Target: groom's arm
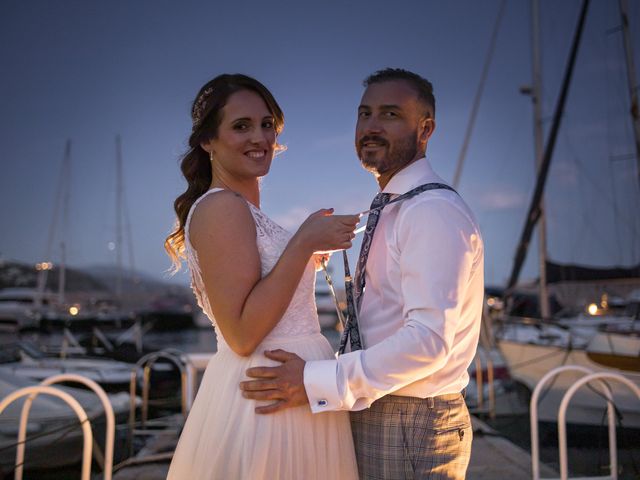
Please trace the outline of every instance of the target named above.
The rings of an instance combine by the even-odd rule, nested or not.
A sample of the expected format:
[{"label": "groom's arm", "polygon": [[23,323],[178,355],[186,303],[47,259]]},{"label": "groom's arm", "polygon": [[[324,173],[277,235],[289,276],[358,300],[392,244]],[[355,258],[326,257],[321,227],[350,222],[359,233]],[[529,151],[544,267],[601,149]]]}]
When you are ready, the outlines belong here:
[{"label": "groom's arm", "polygon": [[450,358],[456,332],[460,329],[460,311],[470,275],[482,253],[481,239],[474,225],[463,211],[450,203],[434,199],[412,205],[398,219],[398,235],[396,245],[401,273],[404,325],[392,335],[367,349],[341,355],[335,360],[306,362],[304,373],[304,386],[312,411],[317,412],[336,410],[360,410],[366,408],[377,399],[421,379],[426,378],[442,369]]}]

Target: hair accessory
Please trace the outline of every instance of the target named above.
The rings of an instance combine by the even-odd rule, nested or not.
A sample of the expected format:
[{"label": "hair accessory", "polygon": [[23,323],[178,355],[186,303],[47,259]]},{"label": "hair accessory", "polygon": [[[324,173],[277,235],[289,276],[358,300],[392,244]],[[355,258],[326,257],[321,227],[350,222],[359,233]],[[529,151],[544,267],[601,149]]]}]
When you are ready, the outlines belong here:
[{"label": "hair accessory", "polygon": [[194,104],[192,113],[193,129],[196,129],[200,124],[202,120],[202,116],[205,109],[207,100],[210,95],[213,91],[213,87],[209,87],[203,91]]}]

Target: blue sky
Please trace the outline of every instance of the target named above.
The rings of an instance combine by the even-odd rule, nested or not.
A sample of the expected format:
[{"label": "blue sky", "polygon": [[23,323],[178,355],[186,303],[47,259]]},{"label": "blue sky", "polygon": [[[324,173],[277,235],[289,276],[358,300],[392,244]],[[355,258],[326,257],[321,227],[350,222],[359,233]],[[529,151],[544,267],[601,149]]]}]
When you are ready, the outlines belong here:
[{"label": "blue sky", "polygon": [[[122,136],[126,194],[132,225],[136,267],[159,278],[170,264],[161,245],[173,222],[172,200],[185,188],[177,166],[190,129],[189,106],[200,85],[221,72],[242,72],[258,78],[271,89],[286,114],[286,125],[281,139],[289,150],[277,158],[263,185],[262,210],[292,230],[311,212],[323,207],[334,207],[339,214],[366,209],[377,188],[373,178],[360,167],[353,148],[353,133],[363,77],[378,69],[389,66],[411,69],[433,81],[437,102],[437,128],[427,151],[433,166],[446,180],[452,177],[500,2],[496,0],[474,1],[237,2],[144,0],[107,2],[6,0],[0,8],[0,154],[2,173],[0,177],[0,255],[5,259],[35,262],[43,258],[65,140],[72,138],[71,223],[68,234],[68,263],[78,266],[115,263],[115,254],[106,247],[115,237],[115,134]],[[626,82],[616,1],[593,0],[548,188],[549,251],[558,261],[626,265],[640,261],[637,166],[633,153]],[[517,90],[531,79],[529,1],[509,0],[507,4],[459,191],[477,214],[485,239],[487,283],[502,284],[508,275],[534,181],[531,101]],[[578,0],[541,0],[545,126],[549,125],[580,4]],[[630,2],[634,45],[640,45],[640,2]],[[537,276],[534,248],[524,271],[525,279]],[[634,55],[637,72],[640,53]]]}]

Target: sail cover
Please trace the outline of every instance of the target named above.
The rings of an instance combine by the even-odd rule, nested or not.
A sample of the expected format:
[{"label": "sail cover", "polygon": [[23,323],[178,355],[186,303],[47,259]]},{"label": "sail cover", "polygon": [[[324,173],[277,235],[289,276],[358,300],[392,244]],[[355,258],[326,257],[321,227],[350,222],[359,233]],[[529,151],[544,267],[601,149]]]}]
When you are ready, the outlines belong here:
[{"label": "sail cover", "polygon": [[611,267],[605,268],[589,267],[571,264],[562,264],[548,261],[546,262],[547,282],[554,283],[584,281],[594,281],[624,279],[629,279],[631,278],[640,279],[640,264],[630,267]]}]

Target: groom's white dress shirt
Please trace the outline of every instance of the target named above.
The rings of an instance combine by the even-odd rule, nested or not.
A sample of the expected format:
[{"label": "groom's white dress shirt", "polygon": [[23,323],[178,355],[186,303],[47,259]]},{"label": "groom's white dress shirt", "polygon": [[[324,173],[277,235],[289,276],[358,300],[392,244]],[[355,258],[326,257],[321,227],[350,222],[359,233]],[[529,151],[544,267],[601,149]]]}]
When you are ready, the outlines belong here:
[{"label": "groom's white dress shirt", "polygon": [[[346,353],[333,360],[307,361],[304,372],[304,383],[313,413],[340,410],[360,410],[368,407],[377,399],[388,394],[423,398],[459,392],[465,388],[469,381],[467,369],[474,357],[479,335],[484,293],[484,250],[479,228],[469,208],[457,194],[448,190],[441,189],[424,192],[410,199],[386,206],[382,211],[374,236],[366,267],[366,285],[359,314],[359,327],[364,350]],[[383,190],[395,197],[421,185],[432,182],[446,183],[433,171],[427,159],[422,158],[395,174]]]}]

